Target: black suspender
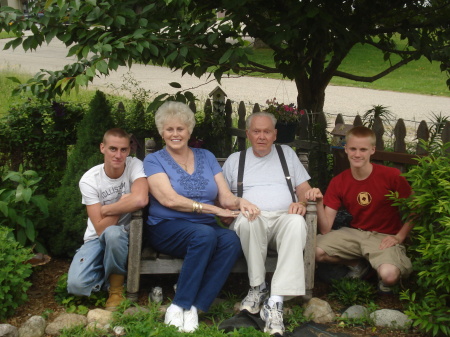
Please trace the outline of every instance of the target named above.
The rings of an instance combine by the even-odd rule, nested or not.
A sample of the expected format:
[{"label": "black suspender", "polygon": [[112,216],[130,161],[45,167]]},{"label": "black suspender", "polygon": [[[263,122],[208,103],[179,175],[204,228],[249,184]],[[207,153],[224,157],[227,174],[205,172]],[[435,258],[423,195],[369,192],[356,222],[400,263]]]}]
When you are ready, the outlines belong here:
[{"label": "black suspender", "polygon": [[[284,153],[280,145],[276,144],[275,146],[281,163],[286,180],[293,202],[296,202],[294,191],[290,175],[288,169]],[[246,150],[240,151],[240,156],[238,170],[237,193],[237,197],[242,197],[243,193],[243,182],[244,170],[245,164]]]}]

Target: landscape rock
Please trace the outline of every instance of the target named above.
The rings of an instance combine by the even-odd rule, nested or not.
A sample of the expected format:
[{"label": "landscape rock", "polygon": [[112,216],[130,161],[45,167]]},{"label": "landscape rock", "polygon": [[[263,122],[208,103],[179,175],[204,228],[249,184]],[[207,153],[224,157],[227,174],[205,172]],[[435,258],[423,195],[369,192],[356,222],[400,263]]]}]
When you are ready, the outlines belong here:
[{"label": "landscape rock", "polygon": [[387,309],[382,309],[374,312],[369,316],[373,321],[375,326],[382,327],[394,328],[399,329],[405,329],[410,328],[411,324],[412,324],[412,320],[408,318],[408,316],[401,312],[397,310]]},{"label": "landscape rock", "polygon": [[95,321],[94,321],[87,323],[86,330],[89,331],[98,331],[107,332],[108,330],[107,325],[103,325]]},{"label": "landscape rock", "polygon": [[150,312],[148,311],[150,310],[144,307],[137,306],[133,306],[133,307],[128,308],[124,311],[123,315],[129,315],[133,316],[134,315],[142,312],[146,313]]},{"label": "landscape rock", "polygon": [[305,304],[305,310],[303,314],[306,317],[312,317],[312,320],[316,323],[328,323],[333,322],[336,316],[328,302],[315,297],[314,297]]},{"label": "landscape rock", "polygon": [[112,313],[113,312],[98,308],[96,309],[90,310],[87,315],[87,321],[88,323],[97,322],[98,324],[103,326],[109,323],[112,319]]},{"label": "landscape rock", "polygon": [[120,326],[117,326],[113,328],[113,332],[116,334],[114,335],[121,336],[126,334],[126,331],[124,327]]},{"label": "landscape rock", "polygon": [[18,337],[19,335],[18,329],[15,327],[9,324],[0,324],[0,337]]},{"label": "landscape rock", "polygon": [[26,321],[19,329],[19,337],[40,337],[44,335],[45,331],[46,323],[45,319],[41,316],[33,316]]},{"label": "landscape rock", "polygon": [[62,329],[66,328],[70,328],[81,325],[86,327],[87,323],[87,319],[85,316],[71,313],[64,313],[57,317],[52,323],[48,324],[45,330],[45,333],[51,335],[59,335]]},{"label": "landscape rock", "polygon": [[364,318],[369,316],[369,310],[365,307],[361,305],[354,305],[346,309],[346,311],[340,316],[346,318],[355,319]]}]

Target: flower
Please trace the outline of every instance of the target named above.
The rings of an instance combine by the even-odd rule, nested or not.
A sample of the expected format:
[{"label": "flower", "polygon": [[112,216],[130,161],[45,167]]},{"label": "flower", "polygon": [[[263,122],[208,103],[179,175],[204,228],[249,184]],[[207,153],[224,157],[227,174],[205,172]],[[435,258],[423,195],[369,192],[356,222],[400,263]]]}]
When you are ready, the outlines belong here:
[{"label": "flower", "polygon": [[267,100],[265,103],[269,105],[265,111],[273,114],[277,121],[283,123],[296,123],[300,121],[301,116],[305,114],[305,110],[298,110],[296,106],[292,103],[289,104],[279,103],[276,101],[276,97],[271,100]]}]

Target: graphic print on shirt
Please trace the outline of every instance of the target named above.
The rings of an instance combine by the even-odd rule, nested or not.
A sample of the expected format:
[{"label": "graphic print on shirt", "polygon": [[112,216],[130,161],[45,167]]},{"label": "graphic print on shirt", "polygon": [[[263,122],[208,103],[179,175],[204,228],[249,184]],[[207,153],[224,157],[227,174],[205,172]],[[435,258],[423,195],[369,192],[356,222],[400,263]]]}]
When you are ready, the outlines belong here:
[{"label": "graphic print on shirt", "polygon": [[125,182],[121,182],[121,184],[117,186],[112,186],[102,191],[103,204],[106,205],[113,203],[118,201],[123,194],[125,194],[126,188],[126,184]]},{"label": "graphic print on shirt", "polygon": [[357,202],[358,200],[359,205],[363,206],[367,206],[370,205],[371,201],[372,201],[372,197],[369,192],[360,192],[357,197]]}]

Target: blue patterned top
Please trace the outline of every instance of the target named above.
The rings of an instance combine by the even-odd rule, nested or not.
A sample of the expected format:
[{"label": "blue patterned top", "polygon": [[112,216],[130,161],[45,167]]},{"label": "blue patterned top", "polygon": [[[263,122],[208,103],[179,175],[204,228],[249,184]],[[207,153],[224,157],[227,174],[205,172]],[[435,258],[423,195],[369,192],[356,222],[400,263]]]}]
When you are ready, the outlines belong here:
[{"label": "blue patterned top", "polygon": [[[149,155],[144,159],[144,170],[147,177],[159,173],[165,173],[169,177],[172,187],[178,194],[198,202],[212,204],[213,205],[218,193],[218,189],[213,176],[223,171],[212,153],[205,149],[191,148],[194,155],[195,168],[192,174],[187,173],[170,155],[165,148]],[[179,218],[199,223],[210,223],[214,221],[214,215],[210,214],[200,214],[189,212],[180,212],[163,206],[150,194],[150,199],[149,214],[147,222],[150,225],[154,225],[164,220],[171,220]]]}]

